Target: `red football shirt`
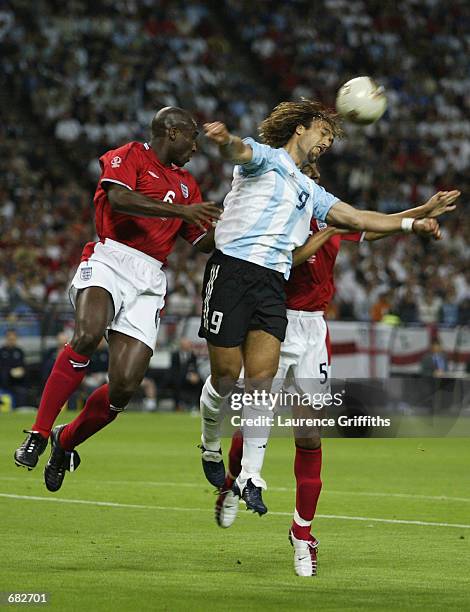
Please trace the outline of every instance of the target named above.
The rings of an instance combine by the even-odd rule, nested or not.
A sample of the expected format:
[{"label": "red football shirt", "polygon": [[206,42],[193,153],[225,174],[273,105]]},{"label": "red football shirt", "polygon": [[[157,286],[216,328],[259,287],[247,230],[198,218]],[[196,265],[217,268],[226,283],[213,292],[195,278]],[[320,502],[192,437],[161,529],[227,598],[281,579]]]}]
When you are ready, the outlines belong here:
[{"label": "red football shirt", "polygon": [[[188,205],[202,201],[200,190],[193,176],[187,171],[175,165],[167,166],[161,163],[153,149],[146,143],[131,142],[116,149],[108,151],[100,158],[101,174],[94,198],[96,231],[101,242],[108,238],[119,242],[142,252],[164,263],[172,249],[178,234],[193,244],[203,234],[197,226],[185,224],[182,219],[174,218],[141,217],[115,212],[109,203],[103,183],[115,183],[154,199],[171,203]],[[83,251],[82,259],[87,259],[93,250],[94,243],[88,243]]]},{"label": "red football shirt", "polygon": [[[287,298],[287,308],[295,310],[308,311],[325,311],[335,292],[335,288],[333,271],[342,240],[359,242],[362,238],[362,232],[342,235],[336,235],[330,238],[315,254],[302,264],[292,268],[291,275],[285,287]],[[312,235],[326,228],[326,224],[312,219],[310,226]]]}]

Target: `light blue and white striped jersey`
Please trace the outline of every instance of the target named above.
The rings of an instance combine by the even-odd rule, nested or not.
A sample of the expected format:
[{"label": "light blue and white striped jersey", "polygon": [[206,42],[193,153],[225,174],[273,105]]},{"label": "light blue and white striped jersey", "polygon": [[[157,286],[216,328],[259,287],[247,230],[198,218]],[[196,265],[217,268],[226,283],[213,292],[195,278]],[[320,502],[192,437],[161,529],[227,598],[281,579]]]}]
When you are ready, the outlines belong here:
[{"label": "light blue and white striped jersey", "polygon": [[245,138],[244,142],[253,148],[253,157],[249,163],[235,166],[231,191],[225,196],[223,213],[216,226],[215,235],[216,248],[227,255],[242,259],[282,273],[288,279],[292,262],[292,250],[305,243],[309,235],[310,223],[312,216],[324,222],[328,212],[338,199],[306,176],[298,169],[289,154],[282,148],[277,149],[258,143],[251,138]]}]

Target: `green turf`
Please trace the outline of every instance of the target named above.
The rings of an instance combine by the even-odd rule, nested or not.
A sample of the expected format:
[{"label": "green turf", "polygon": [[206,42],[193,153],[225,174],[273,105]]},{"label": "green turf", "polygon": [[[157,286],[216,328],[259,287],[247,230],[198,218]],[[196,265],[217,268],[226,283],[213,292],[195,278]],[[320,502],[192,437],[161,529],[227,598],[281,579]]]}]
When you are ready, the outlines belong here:
[{"label": "green turf", "polygon": [[[264,495],[271,512],[263,519],[243,511],[233,528],[223,531],[215,525],[212,510],[215,498],[202,476],[197,447],[199,419],[183,414],[127,414],[82,447],[82,464],[76,474],[68,475],[60,494],[48,494],[42,482],[42,465],[33,473],[15,467],[11,457],[31,419],[27,414],[0,415],[0,493],[56,499],[90,500],[150,506],[155,508],[129,508],[61,503],[0,497],[0,591],[49,592],[52,600],[47,609],[67,611],[176,610],[371,610],[459,610],[470,609],[470,529],[323,518],[316,519],[314,532],[321,542],[318,577],[301,579],[293,574],[292,551],[287,541],[287,533],[293,506],[292,444],[289,439],[273,439],[268,449],[264,474],[271,488]],[[332,439],[324,440],[324,490],[318,508],[318,514],[450,523],[470,525],[470,445],[467,439],[346,440]],[[462,500],[428,499],[424,496],[448,496]]]}]

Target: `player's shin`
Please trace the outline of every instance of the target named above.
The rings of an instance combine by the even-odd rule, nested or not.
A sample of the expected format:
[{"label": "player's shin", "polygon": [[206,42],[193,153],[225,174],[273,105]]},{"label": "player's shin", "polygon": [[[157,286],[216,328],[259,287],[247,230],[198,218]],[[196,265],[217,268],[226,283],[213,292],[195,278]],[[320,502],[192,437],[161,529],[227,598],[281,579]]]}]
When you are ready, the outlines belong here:
[{"label": "player's shin", "polygon": [[77,353],[71,348],[69,344],[66,344],[63,350],[59,353],[45,386],[42,396],[35,423],[31,430],[38,432],[43,436],[47,438],[49,435],[53,424],[64,404],[77,389],[80,385],[86,373],[87,367],[89,364],[89,358]]},{"label": "player's shin", "polygon": [[70,423],[62,430],[60,437],[60,444],[64,450],[70,451],[117,418],[118,411],[111,409],[109,398],[109,387],[106,383],[94,391],[89,397],[81,413]]},{"label": "player's shin", "polygon": [[261,476],[261,472],[264,460],[265,452],[271,429],[273,413],[269,401],[260,401],[258,404],[250,407],[244,406],[243,413],[244,424],[243,431],[243,446],[241,464],[241,470],[236,480],[237,485],[242,493],[246,484],[250,478],[254,486],[267,489],[266,483]]},{"label": "player's shin", "polygon": [[321,492],[322,482],[320,477],[322,461],[322,451],[321,447],[313,450],[296,446],[296,451],[294,467],[294,471],[296,479],[296,505],[291,529],[294,536],[299,539],[304,540],[309,540],[311,524],[314,517],[318,500]]},{"label": "player's shin", "polygon": [[209,483],[220,490],[224,487],[225,477],[225,469],[223,461],[220,443],[220,424],[222,404],[226,398],[218,393],[211,384],[211,377],[209,376],[205,383],[201,394],[200,403],[202,430],[202,444],[200,447],[202,452],[201,457],[204,474]]},{"label": "player's shin", "polygon": [[233,485],[233,481],[237,478],[241,471],[241,464],[243,452],[243,435],[241,430],[236,430],[232,437],[231,446],[229,450],[229,462],[227,478],[231,478]]},{"label": "player's shin", "polygon": [[225,398],[218,393],[211,384],[211,378],[209,375],[203,387],[200,399],[201,425],[202,432],[201,439],[203,447],[208,451],[218,452],[220,449],[220,410]]}]

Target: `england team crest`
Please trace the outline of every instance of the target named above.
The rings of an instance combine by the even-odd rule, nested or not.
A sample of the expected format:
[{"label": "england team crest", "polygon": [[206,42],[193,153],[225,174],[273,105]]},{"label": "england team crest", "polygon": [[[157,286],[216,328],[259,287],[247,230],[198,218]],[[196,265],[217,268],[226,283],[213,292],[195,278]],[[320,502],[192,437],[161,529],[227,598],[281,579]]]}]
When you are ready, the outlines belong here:
[{"label": "england team crest", "polygon": [[92,275],[92,267],[82,267],[80,271],[80,279],[84,281],[87,281],[91,279]]},{"label": "england team crest", "polygon": [[187,185],[183,184],[185,183],[180,183],[180,187],[184,198],[188,198],[189,194],[189,190],[187,186]]}]

